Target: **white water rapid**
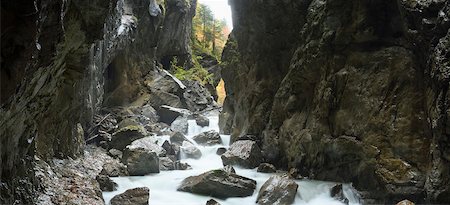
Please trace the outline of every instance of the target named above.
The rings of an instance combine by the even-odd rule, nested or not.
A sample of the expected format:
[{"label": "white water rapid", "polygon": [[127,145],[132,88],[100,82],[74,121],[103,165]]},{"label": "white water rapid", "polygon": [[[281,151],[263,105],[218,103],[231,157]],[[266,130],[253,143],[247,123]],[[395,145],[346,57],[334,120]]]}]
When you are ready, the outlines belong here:
[{"label": "white water rapid", "polygon": [[[257,181],[257,188],[251,197],[234,197],[223,200],[208,196],[203,196],[190,193],[177,191],[177,187],[180,185],[182,180],[190,176],[198,175],[210,170],[223,168],[222,161],[219,155],[215,154],[218,147],[229,147],[230,135],[221,135],[223,145],[203,146],[196,144],[195,141],[191,140],[202,152],[202,157],[199,159],[182,159],[182,162],[186,162],[193,168],[190,170],[184,170],[162,171],[160,173],[143,176],[115,177],[110,178],[119,185],[117,191],[111,192],[102,192],[107,205],[112,197],[129,189],[139,187],[148,187],[150,190],[150,196],[149,203],[153,205],[200,205],[205,204],[209,199],[213,198],[223,205],[248,205],[255,204],[259,190],[263,184],[272,174],[259,173],[254,169],[243,169],[235,166],[236,174],[250,178]],[[336,183],[307,180],[295,180],[299,185],[294,204],[299,205],[341,205],[343,203],[330,197],[330,188]],[[187,138],[190,139],[199,133],[211,130],[219,131],[218,122],[218,115],[208,117],[210,121],[210,126],[206,127],[201,127],[196,124],[195,120],[188,120],[189,124]],[[343,184],[343,188],[344,194],[349,200],[350,205],[360,204],[358,198],[350,185]],[[165,140],[169,140],[169,136],[157,136],[158,144],[162,145]]]}]

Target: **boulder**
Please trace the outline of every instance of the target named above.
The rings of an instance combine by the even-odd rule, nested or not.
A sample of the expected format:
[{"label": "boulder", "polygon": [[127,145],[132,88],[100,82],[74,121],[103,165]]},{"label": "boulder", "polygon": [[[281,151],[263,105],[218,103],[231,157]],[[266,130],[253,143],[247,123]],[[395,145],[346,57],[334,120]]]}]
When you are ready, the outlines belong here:
[{"label": "boulder", "polygon": [[272,205],[281,204],[283,205],[292,204],[294,201],[298,186],[293,179],[286,175],[280,176],[271,176],[262,186],[259,192],[257,199],[257,203],[261,205]]},{"label": "boulder", "polygon": [[109,148],[117,149],[118,150],[122,150],[128,145],[129,145],[135,140],[146,137],[145,136],[145,132],[146,134],[145,128],[141,127],[143,126],[139,126],[129,125],[131,126],[126,126],[120,129],[116,132],[112,134],[111,139],[109,143]]},{"label": "boulder", "polygon": [[221,144],[222,142],[221,138],[218,132],[212,130],[210,131],[204,132],[197,135],[192,138],[194,141],[201,145],[210,145]]},{"label": "boulder", "polygon": [[203,127],[209,126],[209,119],[207,117],[200,115],[195,115],[194,117],[197,125]]},{"label": "boulder", "polygon": [[158,114],[160,117],[160,121],[165,123],[167,124],[171,124],[177,117],[181,116],[186,115],[186,116],[190,114],[190,111],[185,109],[170,107],[172,106],[163,105],[159,107]]},{"label": "boulder", "polygon": [[174,170],[175,170],[175,162],[169,157],[160,157],[159,160],[159,168],[161,171]]},{"label": "boulder", "polygon": [[276,169],[274,165],[267,163],[261,163],[258,167],[257,172],[268,173],[272,173],[276,172]]},{"label": "boulder", "polygon": [[217,149],[216,153],[217,155],[221,155],[225,153],[227,150],[226,148],[222,147],[221,147]]},{"label": "boulder", "polygon": [[197,176],[192,176],[187,178],[183,180],[181,184],[177,190],[180,191],[189,192],[202,195],[211,196],[219,198],[238,197],[244,197],[252,195],[256,187],[256,181],[248,178],[231,173],[229,173],[222,169],[209,171]]},{"label": "boulder", "polygon": [[188,121],[187,117],[182,116],[178,116],[171,124],[171,130],[175,132],[185,133],[185,135],[188,131]]},{"label": "boulder", "polygon": [[156,153],[145,149],[140,147],[136,148],[132,148],[128,147],[124,150],[123,160],[124,164],[128,165],[127,166],[128,172],[131,176],[140,176],[145,175],[151,173],[159,173],[159,159]]},{"label": "boulder", "polygon": [[143,148],[151,152],[155,152],[157,155],[161,157],[166,156],[166,150],[160,146],[156,143],[156,139],[152,136],[148,137],[146,137],[133,141],[130,146],[126,146],[131,149],[136,148]]},{"label": "boulder", "polygon": [[96,177],[96,180],[99,184],[101,190],[104,191],[113,191],[117,190],[117,186],[119,186],[106,175],[103,175],[101,174]]},{"label": "boulder", "polygon": [[220,203],[213,199],[211,199],[207,201],[206,204],[207,205],[220,205]]},{"label": "boulder", "polygon": [[255,168],[261,163],[262,159],[261,151],[256,142],[248,140],[240,140],[242,141],[237,141],[233,143],[230,147],[221,157],[224,165],[236,165],[241,166],[245,168]]},{"label": "boulder", "polygon": [[170,156],[174,156],[177,159],[181,158],[180,157],[180,146],[174,144],[170,144],[167,140],[163,142],[162,148],[166,150],[166,154]]},{"label": "boulder", "polygon": [[108,152],[108,154],[112,157],[117,159],[121,159],[123,155],[123,152],[119,150],[115,149],[110,149]]},{"label": "boulder", "polygon": [[187,158],[190,158],[199,159],[202,155],[201,151],[193,144],[191,142],[187,141],[183,141],[183,143],[181,147],[180,148],[182,153],[184,153]]},{"label": "boulder", "polygon": [[236,172],[234,168],[230,165],[225,165],[227,166],[224,166],[223,170],[227,172],[228,173],[234,173],[235,175]]},{"label": "boulder", "polygon": [[330,193],[331,197],[335,198],[335,199],[340,201],[344,203],[344,204],[348,204],[349,202],[349,200],[344,196],[343,189],[343,185],[341,184],[336,184],[331,188]]},{"label": "boulder", "polygon": [[175,162],[175,170],[183,170],[192,169],[190,165],[186,163],[183,163],[178,160],[178,161]]},{"label": "boulder", "polygon": [[183,134],[179,132],[176,132],[170,136],[170,142],[173,144],[180,146],[182,145],[184,141],[189,141]]},{"label": "boulder", "polygon": [[403,200],[397,203],[396,205],[414,205],[416,204],[406,199],[404,200]]},{"label": "boulder", "polygon": [[140,188],[135,188],[126,190],[124,193],[117,195],[112,198],[110,202],[111,205],[148,205],[149,203],[149,192],[150,192],[149,188],[145,187],[138,187]]},{"label": "boulder", "polygon": [[157,135],[169,135],[173,134],[173,132],[170,128],[170,126],[165,123],[160,122],[158,123],[147,124],[145,127],[147,131],[154,133]]},{"label": "boulder", "polygon": [[127,167],[123,164],[119,162],[116,160],[112,161],[111,161],[104,164],[100,173],[100,174],[112,177],[124,176],[128,176],[129,175],[127,169]]}]

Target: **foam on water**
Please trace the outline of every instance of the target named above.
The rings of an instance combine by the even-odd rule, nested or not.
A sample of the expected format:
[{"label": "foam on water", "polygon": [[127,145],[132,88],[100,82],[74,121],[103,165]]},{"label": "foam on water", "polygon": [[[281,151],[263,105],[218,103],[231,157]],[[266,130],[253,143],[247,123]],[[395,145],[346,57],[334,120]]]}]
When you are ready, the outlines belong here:
[{"label": "foam on water", "polygon": [[[177,187],[181,184],[182,180],[190,176],[198,175],[213,169],[218,169],[223,167],[221,159],[216,153],[218,147],[229,147],[230,135],[221,135],[223,145],[205,146],[198,145],[195,141],[191,140],[202,152],[202,157],[199,159],[182,159],[182,162],[186,162],[193,168],[190,170],[184,170],[162,171],[157,174],[152,174],[145,176],[123,177],[114,177],[111,179],[119,185],[117,191],[111,192],[102,192],[107,205],[112,197],[123,192],[128,189],[145,186],[150,188],[150,204],[155,205],[167,205],[174,204],[195,205],[206,204],[206,201],[214,197],[207,196],[203,196],[190,193],[177,191]],[[295,180],[299,186],[294,204],[301,205],[341,205],[342,203],[330,197],[330,188],[336,183],[310,180]],[[257,181],[257,188],[252,196],[241,198],[242,197],[229,198],[225,200],[214,199],[223,205],[240,205],[255,204],[258,192],[265,181],[274,174],[269,174],[256,172],[256,169],[243,169],[235,166],[236,173]],[[196,124],[195,120],[187,120],[189,124],[187,138],[190,139],[199,133],[211,130],[219,131],[218,122],[218,116],[209,116],[210,125],[206,127],[201,127]],[[344,195],[350,200],[350,205],[354,205],[359,204],[359,199],[350,185],[343,184]],[[166,140],[170,140],[168,135],[156,136],[160,145]]]}]

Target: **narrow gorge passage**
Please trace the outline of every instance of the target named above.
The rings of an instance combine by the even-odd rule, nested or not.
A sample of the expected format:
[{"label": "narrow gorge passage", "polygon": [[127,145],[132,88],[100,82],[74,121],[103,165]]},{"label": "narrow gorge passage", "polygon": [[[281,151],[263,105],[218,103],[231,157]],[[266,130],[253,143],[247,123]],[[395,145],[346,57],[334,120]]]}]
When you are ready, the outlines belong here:
[{"label": "narrow gorge passage", "polygon": [[172,204],[249,205],[395,204],[400,205],[429,204],[450,204],[450,0],[74,0],[5,0],[1,2],[0,111],[0,204],[75,205],[168,205]]}]

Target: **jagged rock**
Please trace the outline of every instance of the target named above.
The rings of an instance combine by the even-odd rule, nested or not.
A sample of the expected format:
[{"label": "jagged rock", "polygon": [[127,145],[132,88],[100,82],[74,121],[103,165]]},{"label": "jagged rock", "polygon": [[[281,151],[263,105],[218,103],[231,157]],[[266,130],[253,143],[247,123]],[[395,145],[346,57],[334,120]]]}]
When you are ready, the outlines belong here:
[{"label": "jagged rock", "polygon": [[165,105],[161,105],[158,111],[158,115],[160,116],[160,121],[165,123],[167,124],[171,124],[174,120],[180,116],[187,115],[191,114],[190,113],[190,111],[185,109],[176,108],[169,106]]},{"label": "jagged rock", "polygon": [[183,163],[178,160],[178,161],[175,162],[175,170],[183,170],[192,169],[190,165],[186,163]]},{"label": "jagged rock", "polygon": [[128,176],[128,174],[127,167],[123,164],[115,160],[114,161],[108,162],[104,164],[100,173],[100,174],[105,175],[110,177],[127,176]]},{"label": "jagged rock", "polygon": [[169,157],[160,157],[159,160],[159,168],[161,171],[174,170],[175,170],[175,162]]},{"label": "jagged rock", "polygon": [[256,142],[248,140],[241,140],[233,143],[230,147],[221,157],[224,165],[236,165],[241,166],[247,168],[255,168],[261,163],[262,159],[261,151]]},{"label": "jagged rock", "polygon": [[169,135],[173,134],[173,132],[170,128],[170,126],[164,123],[152,123],[154,124],[149,124],[144,127],[148,130],[147,131],[157,134],[155,135]]},{"label": "jagged rock", "polygon": [[331,188],[330,193],[331,197],[335,198],[335,199],[340,201],[344,203],[344,204],[348,204],[349,202],[349,200],[344,196],[343,189],[343,185],[341,184],[336,184]]},{"label": "jagged rock", "polygon": [[204,132],[197,135],[192,138],[194,141],[201,145],[210,145],[221,144],[222,142],[221,138],[218,132],[212,130],[210,131]]},{"label": "jagged rock", "polygon": [[109,143],[109,148],[113,148],[118,150],[122,150],[128,145],[129,145],[135,140],[145,137],[145,130],[146,129],[141,126],[137,126],[129,125],[131,126],[126,126],[120,129],[113,134],[110,142]]},{"label": "jagged rock", "polygon": [[234,168],[230,165],[225,165],[227,166],[224,166],[223,170],[227,172],[228,173],[234,173],[235,174],[236,173]]},{"label": "jagged rock", "polygon": [[181,147],[180,146],[181,151],[186,157],[191,158],[197,159],[201,158],[202,154],[200,150],[195,145],[188,141],[183,141],[183,143]]},{"label": "jagged rock", "polygon": [[173,121],[171,125],[171,129],[176,132],[185,133],[185,135],[188,131],[188,121],[187,117],[181,116],[179,116]]},{"label": "jagged rock", "polygon": [[149,203],[149,196],[150,192],[149,188],[145,187],[138,187],[140,188],[135,188],[126,190],[125,192],[115,196],[110,200],[111,205],[148,205]]},{"label": "jagged rock", "polygon": [[114,191],[116,190],[118,185],[107,176],[105,175],[101,175],[101,174],[97,176],[96,179],[100,186],[100,189],[103,191]]},{"label": "jagged rock", "polygon": [[414,203],[406,199],[404,200],[403,200],[397,203],[396,205],[416,205]]},{"label": "jagged rock", "polygon": [[267,163],[261,163],[258,167],[257,172],[268,173],[275,173],[276,171],[276,169],[274,165]]},{"label": "jagged rock", "polygon": [[156,110],[150,105],[146,104],[148,105],[140,106],[130,107],[131,112],[138,117],[140,123],[145,124],[143,125],[148,124],[155,123],[159,121],[159,117]]},{"label": "jagged rock", "polygon": [[170,142],[173,144],[180,146],[182,145],[184,141],[189,141],[183,134],[179,132],[175,132],[174,134],[170,136]]},{"label": "jagged rock", "polygon": [[109,155],[117,159],[121,159],[123,155],[123,152],[119,150],[115,149],[110,149],[108,152]]},{"label": "jagged rock", "polygon": [[289,178],[286,174],[282,176],[271,176],[262,186],[259,192],[257,199],[257,203],[261,205],[289,204],[291,204],[294,202],[297,191],[298,186],[293,179]]},{"label": "jagged rock", "polygon": [[220,205],[220,203],[213,199],[211,199],[207,201],[206,204],[207,205]]},{"label": "jagged rock", "polygon": [[221,147],[217,149],[216,153],[217,155],[221,155],[225,153],[227,150],[226,148],[222,147]]},{"label": "jagged rock", "polygon": [[256,187],[256,181],[251,179],[227,172],[222,169],[209,171],[197,176],[192,176],[187,178],[183,180],[181,184],[177,190],[187,192],[210,196],[221,198],[236,197],[243,197],[252,195]]},{"label": "jagged rock", "polygon": [[156,139],[152,136],[148,136],[150,137],[146,137],[139,139],[138,139],[132,142],[131,145],[129,145],[126,147],[130,149],[139,148],[143,148],[151,152],[155,152],[157,155],[161,157],[166,156],[166,151],[163,147],[159,146],[156,142]]},{"label": "jagged rock", "polygon": [[134,148],[127,147],[124,151],[123,158],[123,162],[127,165],[127,169],[130,176],[140,176],[145,175],[151,173],[159,173],[159,159],[156,153],[145,149],[140,147]]},{"label": "jagged rock", "polygon": [[194,117],[197,125],[203,127],[209,126],[209,119],[207,117],[200,115],[195,115]]},{"label": "jagged rock", "polygon": [[217,107],[217,104],[215,103],[213,98],[206,88],[199,82],[197,81],[186,81],[185,84],[187,86],[186,90],[183,94],[184,99],[188,109],[193,111],[197,111],[204,110],[209,107]]},{"label": "jagged rock", "polygon": [[180,151],[180,147],[176,145],[172,144],[170,144],[167,140],[165,141],[164,142],[162,146],[166,151],[167,155],[170,155],[175,156],[176,159],[179,159]]}]

